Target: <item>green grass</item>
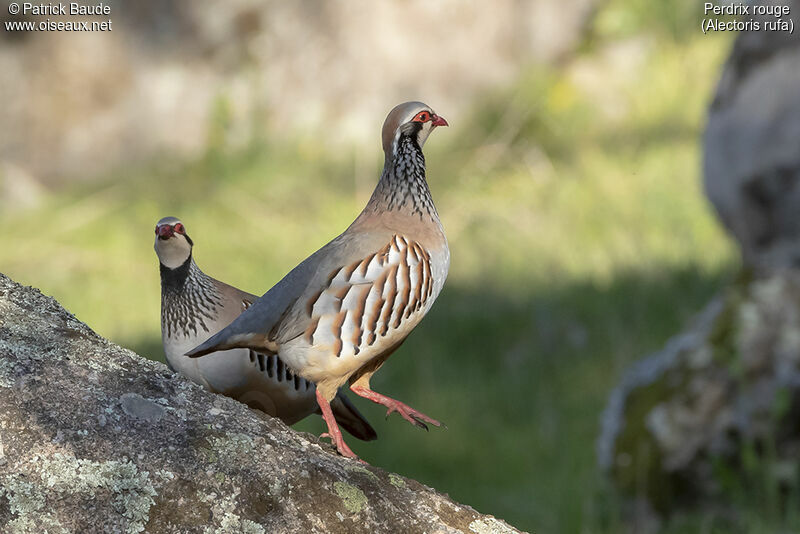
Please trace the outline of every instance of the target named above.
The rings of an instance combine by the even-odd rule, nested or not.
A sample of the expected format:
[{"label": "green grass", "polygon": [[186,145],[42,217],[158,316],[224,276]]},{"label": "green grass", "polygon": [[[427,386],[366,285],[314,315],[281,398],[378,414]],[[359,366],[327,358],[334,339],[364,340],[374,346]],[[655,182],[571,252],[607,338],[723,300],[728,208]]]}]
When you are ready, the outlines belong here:
[{"label": "green grass", "polygon": [[[451,119],[453,127],[435,132],[426,149],[431,187],[450,240],[452,266],[447,285],[430,315],[375,378],[372,386],[446,422],[449,428],[423,433],[394,416],[385,422],[380,408],[357,401],[381,435],[376,443],[349,442],[370,463],[417,479],[479,509],[534,532],[619,532],[621,517],[617,501],[595,469],[594,442],[606,397],[627,364],[658,348],[690,319],[731,276],[737,256],[712,214],[701,192],[699,141],[704,115],[728,42],[725,38],[685,32],[671,17],[643,43],[644,58],[631,73],[609,76],[599,93],[572,70],[527,72],[511,87],[481,97],[470,114]],[[181,216],[196,244],[195,258],[206,272],[253,293],[261,294],[298,262],[346,227],[363,205],[380,170],[381,155],[369,148],[336,153],[320,149],[313,139],[266,139],[244,151],[227,150],[222,120],[206,157],[191,163],[163,161],[117,173],[102,182],[56,191],[32,212],[0,214],[0,270],[53,296],[98,332],[151,358],[160,359],[158,268],[152,248],[154,223],[164,215]],[[600,62],[603,42],[638,35],[630,29],[651,23],[652,14],[637,0],[639,8],[625,13],[615,1],[598,18],[597,28],[580,61]],[[676,519],[672,530],[714,532],[702,515]],[[301,422],[300,429],[322,432],[320,420]],[[445,103],[433,103],[447,117]]]}]

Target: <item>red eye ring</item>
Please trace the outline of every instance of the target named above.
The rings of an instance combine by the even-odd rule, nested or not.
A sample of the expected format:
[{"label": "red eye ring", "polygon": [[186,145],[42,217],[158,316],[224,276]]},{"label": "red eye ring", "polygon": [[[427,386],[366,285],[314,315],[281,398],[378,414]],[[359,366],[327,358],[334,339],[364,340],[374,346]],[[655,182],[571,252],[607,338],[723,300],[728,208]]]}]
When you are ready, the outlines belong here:
[{"label": "red eye ring", "polygon": [[425,111],[420,111],[412,120],[412,122],[420,122],[422,123],[427,122],[431,120],[431,115],[429,112]]},{"label": "red eye ring", "polygon": [[180,223],[178,223],[174,225],[174,231],[180,234],[184,234],[185,231],[184,226]]}]

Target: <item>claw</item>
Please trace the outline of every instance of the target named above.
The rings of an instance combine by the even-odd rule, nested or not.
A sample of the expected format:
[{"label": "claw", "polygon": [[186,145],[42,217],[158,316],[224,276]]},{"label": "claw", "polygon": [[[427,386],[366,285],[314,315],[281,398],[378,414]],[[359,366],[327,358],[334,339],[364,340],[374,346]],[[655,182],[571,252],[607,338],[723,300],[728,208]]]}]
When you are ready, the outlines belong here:
[{"label": "claw", "polygon": [[361,386],[351,386],[351,390],[358,395],[377,403],[387,407],[386,417],[395,412],[399,413],[403,418],[413,425],[428,431],[428,424],[439,427],[444,426],[442,423],[418,411],[399,401],[390,398]]},{"label": "claw", "polygon": [[429,429],[427,425],[421,420],[417,417],[413,416],[416,426],[423,429],[428,433]]}]

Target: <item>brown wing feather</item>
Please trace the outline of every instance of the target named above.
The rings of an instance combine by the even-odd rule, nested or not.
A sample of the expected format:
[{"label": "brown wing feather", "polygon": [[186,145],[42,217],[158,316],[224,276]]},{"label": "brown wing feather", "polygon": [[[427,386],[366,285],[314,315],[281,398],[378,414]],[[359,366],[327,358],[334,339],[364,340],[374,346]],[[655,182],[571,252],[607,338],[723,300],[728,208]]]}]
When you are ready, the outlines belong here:
[{"label": "brown wing feather", "polygon": [[422,265],[428,262],[428,256],[420,245],[402,236],[393,235],[388,246],[368,255],[363,260],[345,264],[329,278],[329,286],[321,292],[314,293],[305,306],[310,312],[310,323],[305,332],[310,344],[320,347],[330,347],[337,357],[347,353],[355,355],[374,344],[376,340],[399,328],[414,314],[422,309],[423,296],[429,282],[430,265]]}]

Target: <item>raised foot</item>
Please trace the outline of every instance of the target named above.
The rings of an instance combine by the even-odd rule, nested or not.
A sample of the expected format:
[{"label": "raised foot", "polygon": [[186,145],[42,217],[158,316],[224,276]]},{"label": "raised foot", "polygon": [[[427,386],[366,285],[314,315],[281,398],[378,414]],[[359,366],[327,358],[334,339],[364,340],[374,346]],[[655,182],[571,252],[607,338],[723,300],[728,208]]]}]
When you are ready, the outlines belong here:
[{"label": "raised foot", "polygon": [[407,421],[414,425],[427,431],[428,429],[427,423],[437,427],[445,426],[442,423],[420,412],[401,402],[383,395],[361,386],[351,386],[351,390],[355,393],[360,396],[387,407],[387,418],[392,412],[397,412]]}]

